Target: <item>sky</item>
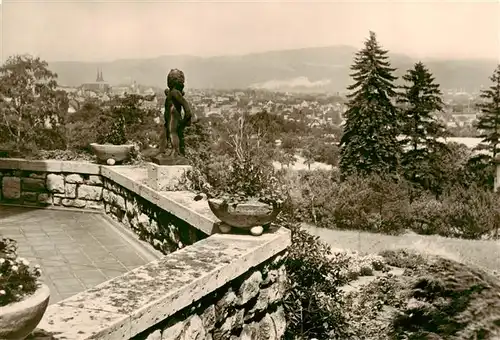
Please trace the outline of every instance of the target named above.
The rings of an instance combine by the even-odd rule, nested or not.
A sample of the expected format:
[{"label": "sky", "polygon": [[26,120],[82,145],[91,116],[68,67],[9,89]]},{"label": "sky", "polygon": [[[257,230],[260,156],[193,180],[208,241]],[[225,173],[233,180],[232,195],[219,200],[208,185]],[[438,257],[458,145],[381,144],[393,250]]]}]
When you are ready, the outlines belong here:
[{"label": "sky", "polygon": [[1,52],[2,60],[13,54],[30,53],[48,61],[109,61],[117,59],[148,58],[174,54],[207,56],[249,53],[298,48],[339,45],[349,45],[360,49],[370,30],[375,31],[381,46],[395,53],[403,53],[415,58],[484,58],[500,60],[500,0],[444,1],[349,1],[215,1],[211,0],[155,1],[140,0],[136,1],[51,0],[1,0]]}]

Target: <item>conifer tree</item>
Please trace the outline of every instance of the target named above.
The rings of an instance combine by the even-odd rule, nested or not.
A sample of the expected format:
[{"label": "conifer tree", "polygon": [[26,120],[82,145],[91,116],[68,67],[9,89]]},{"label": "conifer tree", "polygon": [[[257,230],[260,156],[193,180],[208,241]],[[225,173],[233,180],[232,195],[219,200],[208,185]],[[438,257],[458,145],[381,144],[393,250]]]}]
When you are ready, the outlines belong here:
[{"label": "conifer tree", "polygon": [[355,54],[354,63],[351,67],[354,83],[347,89],[354,92],[348,95],[349,101],[347,105],[348,109],[345,114],[346,122],[340,144],[340,168],[343,175],[347,176],[356,172],[362,175],[367,175],[372,173],[383,174],[395,173],[398,167],[400,148],[397,138],[398,134],[398,116],[392,100],[396,96],[394,82],[397,78],[391,74],[396,70],[390,66],[387,55],[388,51],[381,48],[374,32],[370,32],[370,36],[365,42],[364,48]]},{"label": "conifer tree", "polygon": [[402,165],[406,178],[421,184],[428,189],[435,189],[436,193],[441,191],[440,184],[442,180],[439,162],[443,155],[450,151],[446,143],[439,141],[439,138],[448,136],[446,128],[436,117],[436,113],[443,109],[442,94],[432,74],[422,62],[418,62],[402,77],[406,84],[401,86],[402,90],[398,97],[398,102],[401,106],[401,119],[402,127],[401,132],[404,137],[401,142],[405,150],[402,156]]},{"label": "conifer tree", "polygon": [[500,64],[499,64],[490,79],[493,84],[487,89],[481,91],[481,98],[485,101],[477,106],[481,109],[481,114],[478,119],[477,128],[480,132],[480,138],[482,138],[482,143],[486,144],[485,147],[490,152],[494,159],[499,152],[500,136]]}]

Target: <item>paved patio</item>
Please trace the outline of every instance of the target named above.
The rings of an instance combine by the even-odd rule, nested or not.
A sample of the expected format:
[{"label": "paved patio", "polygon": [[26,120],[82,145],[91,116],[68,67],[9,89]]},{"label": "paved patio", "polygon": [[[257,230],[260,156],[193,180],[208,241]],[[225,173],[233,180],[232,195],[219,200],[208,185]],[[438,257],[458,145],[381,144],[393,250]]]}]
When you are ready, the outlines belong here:
[{"label": "paved patio", "polygon": [[142,244],[135,240],[101,214],[91,212],[71,211],[5,206],[0,206],[0,235],[15,239],[18,243],[18,254],[33,263],[39,264],[43,272],[42,280],[51,288],[51,298],[50,303],[54,303],[78,293],[147,263],[155,259],[155,255],[146,249]]}]

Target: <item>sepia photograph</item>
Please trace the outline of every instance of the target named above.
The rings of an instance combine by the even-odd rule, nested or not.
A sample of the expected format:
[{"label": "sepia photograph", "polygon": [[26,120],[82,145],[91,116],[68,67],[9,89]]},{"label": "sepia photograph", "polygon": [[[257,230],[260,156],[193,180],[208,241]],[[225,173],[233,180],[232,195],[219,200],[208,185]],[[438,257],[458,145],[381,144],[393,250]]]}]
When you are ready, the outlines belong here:
[{"label": "sepia photograph", "polygon": [[500,340],[500,0],[0,0],[0,340]]}]

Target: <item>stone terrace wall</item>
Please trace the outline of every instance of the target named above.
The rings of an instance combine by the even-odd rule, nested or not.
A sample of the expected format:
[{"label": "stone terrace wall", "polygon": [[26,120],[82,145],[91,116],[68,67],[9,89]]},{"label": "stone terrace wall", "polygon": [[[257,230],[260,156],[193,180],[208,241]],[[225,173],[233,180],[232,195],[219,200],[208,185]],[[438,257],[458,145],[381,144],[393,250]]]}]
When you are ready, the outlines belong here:
[{"label": "stone terrace wall", "polygon": [[138,235],[140,239],[145,241],[164,254],[168,254],[187,245],[190,245],[198,241],[207,237],[204,233],[182,220],[153,204],[131,191],[105,178],[104,180],[103,199],[105,210],[109,215],[132,230]]},{"label": "stone terrace wall", "polygon": [[38,206],[59,206],[77,208],[84,208],[102,210],[104,207],[102,200],[103,184],[102,177],[98,175],[91,175],[74,173],[29,171],[13,170],[6,170],[0,169],[0,202],[25,205]]},{"label": "stone terrace wall", "polygon": [[154,327],[132,338],[136,340],[182,340],[186,339],[213,340],[275,340],[282,339],[286,328],[286,322],[284,310],[282,303],[286,287],[286,271],[282,261],[285,251],[268,260],[198,301],[178,312],[174,315],[160,322]]},{"label": "stone terrace wall", "polygon": [[[53,206],[91,209],[104,212],[133,231],[141,240],[145,241],[164,254],[168,254],[185,246],[207,237],[204,233],[183,220],[141,197],[134,192],[99,174],[101,169],[93,164],[50,161],[46,165],[43,161],[13,160],[4,160],[5,164],[0,164],[6,168],[0,168],[0,202],[3,203],[42,207]],[[113,178],[120,183],[120,175]],[[89,173],[77,173],[78,170]],[[7,169],[10,165],[14,169]]]}]

